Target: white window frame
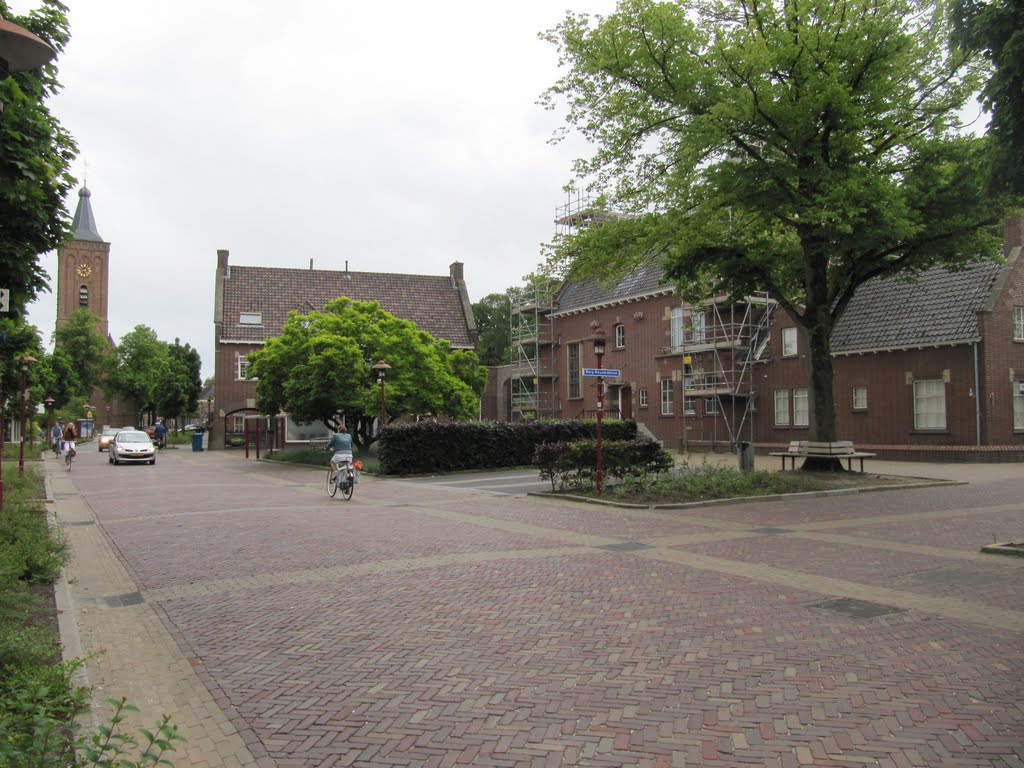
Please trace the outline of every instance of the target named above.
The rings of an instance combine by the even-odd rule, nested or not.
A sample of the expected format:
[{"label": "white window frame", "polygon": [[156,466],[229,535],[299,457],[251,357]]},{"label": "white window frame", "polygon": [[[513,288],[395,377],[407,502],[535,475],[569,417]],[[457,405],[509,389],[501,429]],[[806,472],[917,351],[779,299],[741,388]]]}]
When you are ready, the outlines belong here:
[{"label": "white window frame", "polygon": [[244,325],[255,325],[257,326],[262,325],[262,312],[241,312],[239,319],[239,324]]},{"label": "white window frame", "polygon": [[248,365],[248,355],[239,355],[236,362],[236,380],[246,380],[246,376]]},{"label": "white window frame", "polygon": [[853,410],[863,411],[868,409],[868,390],[867,386],[855,386],[852,388],[851,399],[851,406]]},{"label": "white window frame", "polygon": [[775,420],[774,422],[776,426],[790,426],[791,422],[790,417],[790,390],[786,389],[778,389],[774,391],[774,408]]},{"label": "white window frame", "polygon": [[1013,341],[1024,341],[1024,306],[1013,306]]},{"label": "white window frame", "polygon": [[568,399],[582,399],[581,364],[582,346],[581,342],[577,342],[568,344],[567,355],[567,395]]},{"label": "white window frame", "polygon": [[244,432],[245,420],[244,414],[235,414],[233,417],[233,432],[236,433]]},{"label": "white window frame", "polygon": [[683,401],[683,413],[687,415],[696,415],[696,397],[688,397],[684,396]]},{"label": "white window frame", "polygon": [[661,380],[660,384],[661,402],[661,416],[669,416],[674,414],[674,382],[669,378]]},{"label": "white window frame", "polygon": [[793,404],[792,411],[792,422],[794,426],[809,426],[809,404],[808,389],[804,388],[799,388],[792,391]]},{"label": "white window frame", "polygon": [[648,408],[648,389],[638,389],[639,407],[642,408]]},{"label": "white window frame", "polygon": [[781,334],[782,348],[782,357],[795,357],[798,353],[798,329],[795,327],[782,328]]},{"label": "white window frame", "polygon": [[683,311],[681,307],[674,307],[670,313],[670,344],[672,349],[675,350],[682,348],[684,339],[684,322]]},{"label": "white window frame", "polygon": [[1015,431],[1020,430],[1024,430],[1024,380],[1018,380],[1013,382],[1012,400],[1013,404],[1013,428]]},{"label": "white window frame", "polygon": [[692,330],[690,336],[691,339],[694,344],[702,344],[706,343],[706,318],[703,312],[694,312],[691,316],[691,326]]},{"label": "white window frame", "polygon": [[705,415],[715,415],[719,414],[718,401],[716,397],[706,397],[704,400],[704,411]]},{"label": "white window frame", "polygon": [[625,347],[625,325],[620,323],[614,326],[614,347],[620,349]]},{"label": "white window frame", "polygon": [[946,391],[945,382],[941,379],[926,379],[914,380],[913,387],[914,429],[924,431],[945,430],[947,426],[946,405]]}]

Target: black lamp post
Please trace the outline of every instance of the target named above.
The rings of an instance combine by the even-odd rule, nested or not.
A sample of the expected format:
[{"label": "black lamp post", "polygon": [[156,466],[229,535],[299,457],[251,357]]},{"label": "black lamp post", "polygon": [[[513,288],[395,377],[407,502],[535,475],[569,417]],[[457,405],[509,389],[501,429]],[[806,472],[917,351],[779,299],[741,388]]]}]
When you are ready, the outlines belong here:
[{"label": "black lamp post", "polygon": [[385,394],[385,385],[386,371],[391,369],[391,366],[387,364],[383,359],[371,367],[377,372],[377,376],[380,386],[380,398],[381,402],[380,409],[380,425],[378,431],[382,430],[385,424],[386,417]]},{"label": "black lamp post", "polygon": [[19,474],[23,476],[24,470],[24,456],[26,421],[27,381],[27,373],[30,364],[37,362],[35,358],[29,355],[22,355],[17,358],[20,362],[21,378],[20,446],[19,449]]},{"label": "black lamp post", "polygon": [[[596,428],[596,486],[598,496],[602,495],[603,486],[602,439],[603,405],[603,376],[597,375],[597,405]],[[594,330],[593,345],[597,361],[597,367],[600,371],[602,365],[602,359],[605,352],[605,332],[601,327]]]}]

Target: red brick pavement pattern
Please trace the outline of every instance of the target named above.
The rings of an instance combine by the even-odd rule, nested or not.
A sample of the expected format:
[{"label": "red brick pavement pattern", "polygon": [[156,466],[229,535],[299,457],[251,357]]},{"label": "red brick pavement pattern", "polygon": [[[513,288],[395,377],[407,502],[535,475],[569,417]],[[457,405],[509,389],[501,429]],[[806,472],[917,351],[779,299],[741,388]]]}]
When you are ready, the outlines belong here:
[{"label": "red brick pavement pattern", "polygon": [[[862,526],[851,526],[843,529],[845,533],[883,539],[894,540],[974,553],[978,552],[982,546],[997,541],[1009,541],[1024,534],[1021,508],[997,512],[987,512],[980,518],[974,515],[924,521],[891,522]],[[1019,506],[1019,500],[1012,504]]]},{"label": "red brick pavement pattern", "polygon": [[[713,532],[729,521],[752,527],[855,519],[1008,503],[1009,485],[919,491],[718,507],[665,515],[562,505],[533,499],[505,499],[368,480],[349,504],[323,496],[321,474],[232,462],[221,455],[203,459],[162,456],[157,468],[127,467],[75,477],[76,484],[144,589],[180,584],[184,592],[152,593],[153,606],[261,764],[280,768],[323,766],[665,766],[859,766],[950,768],[1024,767],[1024,633],[911,610],[864,620],[816,607],[830,595],[812,589],[818,575],[866,584],[904,579],[905,585],[940,593],[943,586],[912,581],[920,557],[872,550],[891,578],[882,578],[845,557],[844,549],[781,534],[679,548],[752,564],[747,578],[659,560],[651,552],[607,552],[581,539],[573,553],[515,559],[500,556],[512,550],[565,549],[580,532],[626,541]],[[432,556],[431,560],[369,574],[326,571],[300,584],[288,583],[288,571]],[[187,585],[230,574],[263,574],[264,582],[189,595]],[[808,575],[805,590],[759,580],[755,570],[761,562]],[[987,528],[985,513],[962,518],[964,534]],[[1015,587],[1019,605],[1021,568],[998,565]],[[139,499],[171,498],[149,512]],[[482,556],[436,563],[436,555]]]}]

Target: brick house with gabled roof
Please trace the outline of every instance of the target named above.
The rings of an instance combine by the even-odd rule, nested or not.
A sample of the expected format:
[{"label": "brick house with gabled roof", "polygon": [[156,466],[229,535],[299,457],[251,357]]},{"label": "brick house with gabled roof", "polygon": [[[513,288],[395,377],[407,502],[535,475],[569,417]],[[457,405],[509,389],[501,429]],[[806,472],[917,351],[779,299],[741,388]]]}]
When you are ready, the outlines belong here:
[{"label": "brick house with gabled roof", "polygon": [[461,262],[451,263],[449,274],[440,276],[361,272],[345,270],[321,270],[303,269],[230,265],[228,251],[219,249],[216,275],[214,316],[215,334],[215,391],[216,415],[213,420],[210,439],[210,447],[224,447],[226,437],[241,434],[244,417],[258,415],[255,408],[255,382],[244,377],[248,354],[262,346],[265,340],[280,335],[290,310],[305,313],[322,310],[327,302],[343,296],[359,301],[376,301],[386,311],[451,344],[453,349],[476,349],[477,332]]},{"label": "brick house with gabled roof", "polygon": [[[606,414],[635,420],[670,448],[727,449],[742,439],[766,450],[809,437],[809,410],[804,339],[792,319],[764,294],[733,304],[719,297],[693,307],[680,300],[656,266],[646,264],[610,288],[594,282],[565,284],[544,311],[543,331],[530,340],[535,369],[525,371],[542,391],[536,401],[550,405],[540,416],[575,418],[596,413],[596,379],[585,375],[584,369],[598,367],[593,348],[594,329],[604,328],[606,348],[600,367],[621,371],[617,378],[604,378]],[[1001,262],[983,258],[956,272],[936,267],[913,280],[875,279],[860,287],[835,327],[832,338],[837,436],[885,456],[901,458],[992,460],[1024,457],[1024,217],[1006,219]],[[514,382],[517,372],[514,365],[501,371]]]}]

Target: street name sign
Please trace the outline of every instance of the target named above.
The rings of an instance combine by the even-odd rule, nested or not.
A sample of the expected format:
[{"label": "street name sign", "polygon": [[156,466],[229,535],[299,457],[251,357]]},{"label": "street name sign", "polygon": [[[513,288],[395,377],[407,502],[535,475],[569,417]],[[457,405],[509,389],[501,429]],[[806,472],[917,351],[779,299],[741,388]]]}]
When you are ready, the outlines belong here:
[{"label": "street name sign", "polygon": [[621,371],[617,369],[589,368],[583,368],[583,375],[586,377],[604,377],[615,378],[621,376]]}]

